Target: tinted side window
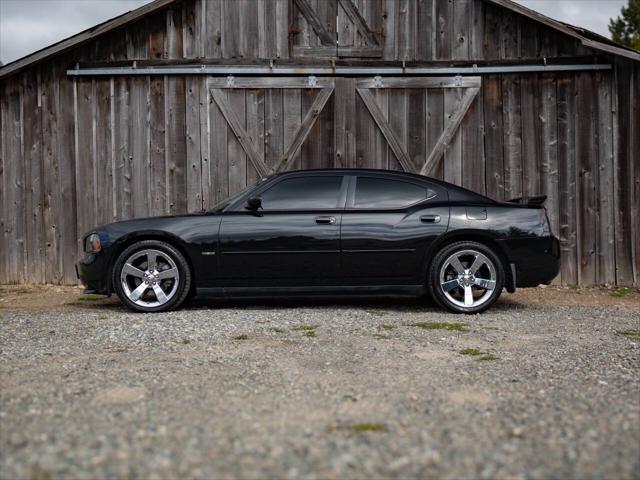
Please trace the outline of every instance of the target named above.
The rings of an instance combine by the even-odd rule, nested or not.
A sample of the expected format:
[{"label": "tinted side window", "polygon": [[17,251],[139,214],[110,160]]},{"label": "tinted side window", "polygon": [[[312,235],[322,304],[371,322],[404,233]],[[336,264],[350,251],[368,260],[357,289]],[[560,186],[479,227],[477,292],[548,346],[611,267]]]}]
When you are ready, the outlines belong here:
[{"label": "tinted side window", "polygon": [[403,181],[379,178],[363,177],[358,177],[356,187],[354,205],[355,208],[400,208],[414,204],[418,202],[434,196],[435,192],[421,186]]},{"label": "tinted side window", "polygon": [[263,209],[268,210],[293,210],[316,209],[328,209],[337,208],[340,195],[342,176],[311,176],[287,179],[280,182],[261,194]]}]

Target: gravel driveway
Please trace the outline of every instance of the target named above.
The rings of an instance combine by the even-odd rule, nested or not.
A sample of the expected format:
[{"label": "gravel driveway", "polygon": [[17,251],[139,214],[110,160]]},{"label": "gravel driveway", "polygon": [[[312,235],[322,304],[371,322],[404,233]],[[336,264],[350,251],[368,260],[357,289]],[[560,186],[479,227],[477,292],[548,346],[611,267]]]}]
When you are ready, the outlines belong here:
[{"label": "gravel driveway", "polygon": [[148,315],[128,313],[114,300],[82,300],[76,288],[0,287],[0,478],[95,478],[326,477],[561,478],[640,478],[640,294],[632,291],[619,299],[602,290],[537,289],[504,296],[488,313],[477,316],[451,316],[422,299],[252,302],[197,301],[182,311]]}]

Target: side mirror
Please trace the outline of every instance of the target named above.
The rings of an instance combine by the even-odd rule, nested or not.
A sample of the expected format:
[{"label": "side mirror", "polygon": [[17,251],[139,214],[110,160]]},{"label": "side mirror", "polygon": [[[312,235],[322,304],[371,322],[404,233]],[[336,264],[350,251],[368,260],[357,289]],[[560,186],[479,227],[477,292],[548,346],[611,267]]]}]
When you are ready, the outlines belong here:
[{"label": "side mirror", "polygon": [[259,210],[262,206],[262,201],[260,197],[252,197],[247,200],[247,203],[245,207],[248,210],[255,211]]}]

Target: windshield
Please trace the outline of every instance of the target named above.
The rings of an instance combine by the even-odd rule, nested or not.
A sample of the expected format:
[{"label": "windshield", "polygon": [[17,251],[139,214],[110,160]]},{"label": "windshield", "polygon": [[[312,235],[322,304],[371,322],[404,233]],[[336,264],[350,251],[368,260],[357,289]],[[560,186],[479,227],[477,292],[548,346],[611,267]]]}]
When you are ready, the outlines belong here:
[{"label": "windshield", "polygon": [[254,185],[249,186],[233,195],[223,200],[214,206],[209,212],[214,213],[220,212],[243,196],[247,194],[256,189],[264,183],[269,177],[262,179]]}]

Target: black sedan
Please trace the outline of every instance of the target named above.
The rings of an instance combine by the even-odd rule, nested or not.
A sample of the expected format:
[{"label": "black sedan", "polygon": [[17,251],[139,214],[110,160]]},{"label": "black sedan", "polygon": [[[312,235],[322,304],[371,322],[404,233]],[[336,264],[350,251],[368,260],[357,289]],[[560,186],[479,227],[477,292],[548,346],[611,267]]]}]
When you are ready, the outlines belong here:
[{"label": "black sedan", "polygon": [[80,277],[88,293],[109,295],[114,291],[125,305],[136,311],[155,312],[178,308],[186,298],[196,295],[268,297],[278,295],[422,295],[428,292],[439,305],[457,313],[478,313],[493,305],[504,289],[513,293],[517,287],[531,287],[550,282],[559,272],[559,242],[552,234],[542,198],[516,199],[504,204],[445,182],[413,174],[378,170],[328,169],[289,172],[271,176],[218,204],[212,210],[195,214],[138,219],[114,223],[97,228],[84,238],[85,256],[78,264]]}]

